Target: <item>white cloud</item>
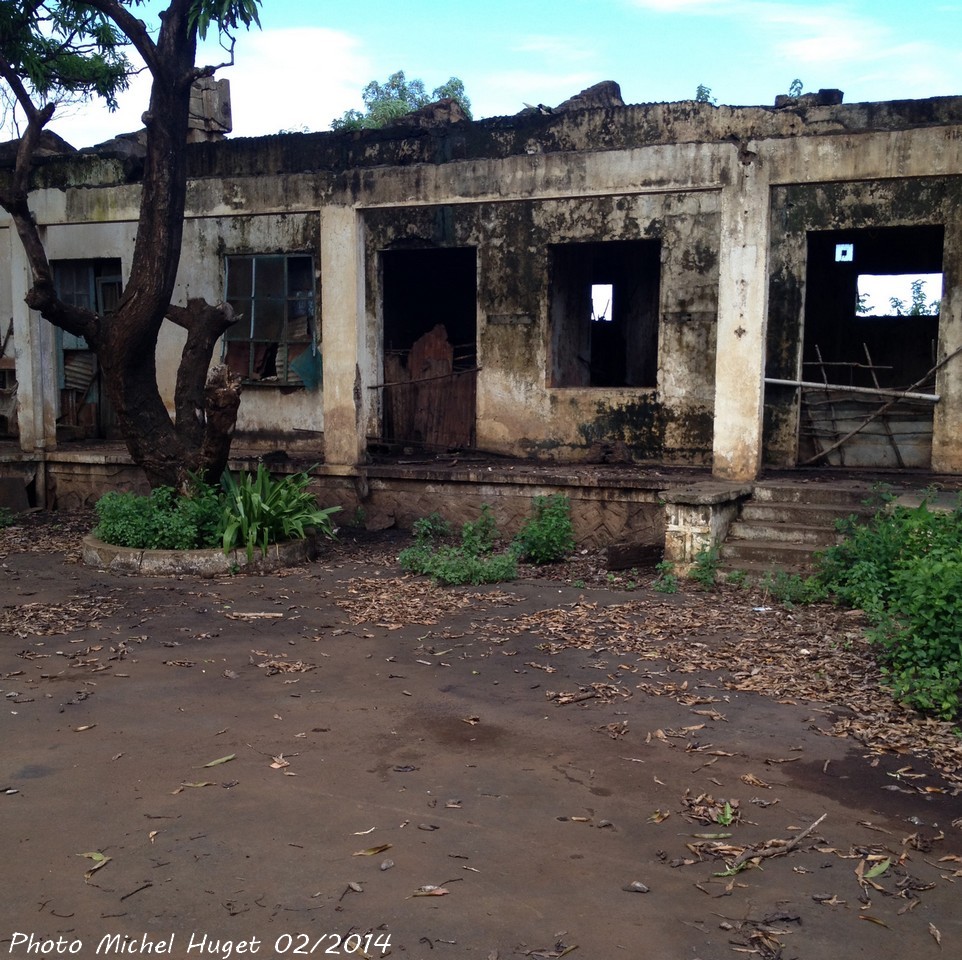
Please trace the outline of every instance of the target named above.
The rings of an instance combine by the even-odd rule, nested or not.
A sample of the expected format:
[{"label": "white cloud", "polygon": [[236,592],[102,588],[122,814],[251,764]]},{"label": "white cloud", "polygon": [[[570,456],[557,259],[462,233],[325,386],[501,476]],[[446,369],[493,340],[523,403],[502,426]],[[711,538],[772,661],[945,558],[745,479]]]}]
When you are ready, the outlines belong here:
[{"label": "white cloud", "polygon": [[855,60],[873,57],[888,38],[890,30],[868,18],[852,14],[834,6],[798,8],[774,4],[760,6],[760,25],[769,32],[777,56],[803,64],[850,63]]},{"label": "white cloud", "polygon": [[[331,120],[350,108],[362,106],[360,93],[374,71],[357,38],[341,32],[320,28],[257,30],[238,37],[235,66],[219,70],[216,76],[230,80],[234,136],[257,136],[306,127],[314,132],[327,129]],[[121,133],[137,131],[143,127],[141,118],[149,103],[150,76],[144,71],[133,78],[129,90],[119,98],[119,110],[111,114],[100,101],[59,111],[49,127],[76,147],[95,145]],[[224,53],[213,43],[198,50],[197,64],[224,62]]]},{"label": "white cloud", "polygon": [[251,33],[238,48],[236,66],[219,74],[230,79],[234,130],[234,136],[252,136],[275,133],[282,129],[299,129],[305,126],[314,132],[327,129],[331,120],[352,107],[361,108],[361,91],[376,71],[363,51],[359,40],[348,34],[322,28],[272,29]]},{"label": "white cloud", "polygon": [[[812,88],[810,73],[819,72],[827,86],[855,84],[875,98],[926,96],[956,91],[961,57],[957,51],[939,42],[937,21],[932,22],[931,39],[908,44],[893,23],[887,22],[884,6],[847,0],[831,0],[801,4],[769,0],[631,0],[634,6],[645,11],[677,15],[679,31],[706,17],[725,18],[740,37],[742,47],[753,46],[766,63],[783,63],[787,75],[799,76]],[[938,6],[942,16],[962,9],[958,2]]]},{"label": "white cloud", "polygon": [[532,35],[518,40],[511,45],[511,50],[518,53],[525,53],[544,57],[553,62],[569,62],[589,59],[597,54],[596,47],[583,40],[560,36],[540,35]]},{"label": "white cloud", "polygon": [[497,115],[509,115],[522,111],[526,103],[554,106],[576,94],[585,88],[607,78],[588,71],[558,72],[531,70],[511,70],[480,77],[479,88],[482,92],[472,99],[475,116],[482,117]]}]

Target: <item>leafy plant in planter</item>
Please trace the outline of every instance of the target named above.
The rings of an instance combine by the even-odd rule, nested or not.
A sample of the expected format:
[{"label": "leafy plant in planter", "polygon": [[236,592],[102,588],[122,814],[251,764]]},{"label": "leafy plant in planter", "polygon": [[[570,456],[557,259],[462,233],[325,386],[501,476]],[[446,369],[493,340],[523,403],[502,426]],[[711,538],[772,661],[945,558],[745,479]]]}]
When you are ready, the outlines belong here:
[{"label": "leafy plant in planter", "polygon": [[340,507],[319,508],[315,498],[307,489],[311,478],[304,472],[275,479],[262,464],[254,475],[245,474],[238,479],[228,473],[224,474],[220,491],[198,480],[194,481],[189,496],[181,496],[171,487],[157,487],[147,497],[128,492],[107,492],[96,504],[98,523],[93,535],[107,543],[139,549],[162,549],[181,550],[222,547],[226,554],[234,549],[246,549],[249,562],[257,548],[265,552],[270,544],[305,537],[311,530],[327,537],[335,536],[331,517]]},{"label": "leafy plant in planter", "polygon": [[99,520],[93,535],[107,543],[141,549],[161,549],[182,550],[214,547],[219,543],[222,508],[216,490],[200,481],[195,481],[189,496],[181,496],[171,487],[156,487],[147,497],[130,492],[108,492],[99,499],[95,508]]},{"label": "leafy plant in planter", "polygon": [[243,474],[238,482],[229,471],[222,478],[223,495],[222,514],[222,545],[225,552],[246,547],[248,561],[252,560],[255,548],[265,552],[270,544],[305,537],[311,529],[324,536],[333,537],[335,532],[331,517],[340,507],[319,508],[315,497],[307,489],[311,477],[305,472],[274,478],[262,463],[254,474]]}]

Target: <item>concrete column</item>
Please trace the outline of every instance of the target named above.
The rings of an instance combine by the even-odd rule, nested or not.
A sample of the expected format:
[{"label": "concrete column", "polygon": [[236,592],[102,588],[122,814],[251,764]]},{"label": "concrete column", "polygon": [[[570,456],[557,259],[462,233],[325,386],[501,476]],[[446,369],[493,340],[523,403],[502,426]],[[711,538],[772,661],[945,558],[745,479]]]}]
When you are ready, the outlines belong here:
[{"label": "concrete column", "polygon": [[14,327],[14,339],[16,363],[18,419],[20,445],[23,452],[33,454],[56,448],[56,422],[59,388],[57,380],[56,343],[56,329],[37,314],[29,310],[24,302],[30,283],[30,272],[25,253],[16,232],[11,227],[9,234],[10,295]]},{"label": "concrete column", "polygon": [[760,470],[766,348],[770,192],[767,172],[763,158],[742,144],[732,158],[730,182],[722,189],[714,417],[713,474],[728,480],[747,481],[754,479]]},{"label": "concrete column", "polygon": [[325,462],[328,466],[351,468],[364,461],[366,455],[365,416],[367,400],[361,374],[365,336],[364,289],[364,260],[361,222],[357,213],[352,207],[332,206],[321,210],[320,236],[322,346]]},{"label": "concrete column", "polygon": [[[936,391],[942,399],[934,406],[933,423],[932,467],[936,472],[954,473],[962,472],[962,353],[945,363],[936,376]],[[957,217],[946,217],[943,259],[943,288],[939,324],[938,358],[947,357],[962,347],[962,226]]]}]

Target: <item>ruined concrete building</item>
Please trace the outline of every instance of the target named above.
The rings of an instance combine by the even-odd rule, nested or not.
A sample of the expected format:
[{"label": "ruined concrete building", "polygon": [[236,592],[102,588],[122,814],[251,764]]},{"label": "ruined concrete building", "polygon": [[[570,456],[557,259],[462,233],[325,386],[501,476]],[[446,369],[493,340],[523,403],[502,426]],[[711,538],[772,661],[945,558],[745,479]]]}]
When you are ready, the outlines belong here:
[{"label": "ruined concrete building", "polygon": [[[623,105],[616,84],[604,84],[556,107],[469,123],[441,105],[384,130],[286,135],[191,143],[187,220],[178,295],[230,300],[246,320],[229,332],[219,357],[247,379],[239,420],[237,451],[302,450],[314,459],[329,501],[372,507],[406,522],[436,504],[471,506],[498,499],[508,520],[532,494],[561,488],[596,511],[581,533],[596,540],[663,530],[656,503],[669,467],[743,487],[766,466],[817,465],[962,471],[962,98],[844,104],[838,90],[780,100],[775,106],[729,107],[696,102]],[[15,231],[0,218],[0,424],[3,472],[35,479],[64,504],[128,474],[124,453],[86,441],[111,437],[111,422],[86,345],[44,323],[23,305],[29,274]],[[136,230],[139,195],[137,154],[113,145],[45,160],[37,170],[33,203],[63,295],[108,311],[123,283]],[[942,276],[941,303],[926,313],[885,317],[859,309],[860,277]],[[181,333],[171,324],[162,335],[157,366],[171,398]],[[393,452],[416,464],[378,459]],[[606,463],[592,475],[576,466]]]}]

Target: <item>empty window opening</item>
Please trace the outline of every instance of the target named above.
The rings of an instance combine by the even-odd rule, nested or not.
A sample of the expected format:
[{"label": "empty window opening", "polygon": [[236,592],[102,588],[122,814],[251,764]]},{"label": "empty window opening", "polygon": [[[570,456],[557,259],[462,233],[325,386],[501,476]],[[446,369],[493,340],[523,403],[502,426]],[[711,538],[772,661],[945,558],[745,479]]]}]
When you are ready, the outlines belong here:
[{"label": "empty window opening", "polygon": [[864,317],[934,316],[940,313],[942,290],[942,273],[928,273],[920,275],[907,274],[893,275],[860,274],[857,279],[857,315]]},{"label": "empty window opening", "polygon": [[557,387],[652,387],[656,385],[660,262],[660,240],[574,243],[554,245],[549,248],[550,271],[551,385]]},{"label": "empty window opening", "polygon": [[[944,228],[938,225],[813,232],[809,234],[801,382],[826,386],[802,388],[799,461],[868,468],[928,467],[931,460],[933,402],[919,398],[902,399],[878,412],[892,397],[892,390],[934,395],[939,332]],[[837,257],[841,247],[852,247],[851,259]]]},{"label": "empty window opening", "polygon": [[384,347],[383,439],[413,443],[444,450],[474,446],[475,440],[477,348],[477,303],[476,250],[472,248],[424,248],[383,251],[380,256]]},{"label": "empty window opening", "polygon": [[592,310],[592,321],[597,322],[610,322],[612,318],[612,301],[614,288],[612,284],[593,284],[591,288]]}]

